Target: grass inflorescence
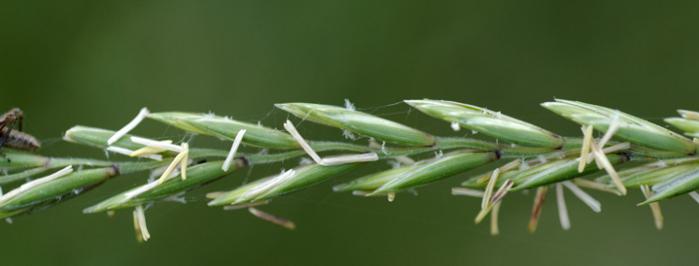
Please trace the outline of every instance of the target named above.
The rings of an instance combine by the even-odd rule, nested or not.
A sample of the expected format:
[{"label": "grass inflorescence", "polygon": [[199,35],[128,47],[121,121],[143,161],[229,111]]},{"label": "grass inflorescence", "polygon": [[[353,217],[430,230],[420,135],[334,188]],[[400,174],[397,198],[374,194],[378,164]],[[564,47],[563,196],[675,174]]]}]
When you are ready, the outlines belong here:
[{"label": "grass inflorescence", "polygon": [[[148,241],[150,233],[146,226],[146,210],[154,203],[165,200],[182,201],[185,193],[225,177],[235,171],[253,165],[265,165],[309,157],[297,166],[274,175],[254,180],[231,190],[208,192],[209,205],[227,210],[248,209],[252,215],[289,229],[297,226],[291,221],[260,210],[261,206],[287,195],[378,162],[391,162],[393,168],[372,173],[332,187],[335,192],[347,192],[364,197],[385,197],[391,202],[402,192],[412,193],[421,187],[497,161],[502,161],[499,167],[464,180],[452,193],[480,198],[481,207],[474,220],[478,224],[490,215],[491,234],[498,234],[498,212],[509,191],[535,190],[529,230],[535,232],[543,204],[549,191],[557,194],[547,199],[556,199],[561,227],[567,231],[571,226],[564,196],[569,192],[596,212],[602,211],[600,203],[584,190],[596,190],[623,196],[630,189],[639,189],[647,199],[638,205],[648,205],[658,229],[664,225],[659,201],[686,194],[699,201],[699,158],[697,154],[699,131],[699,113],[681,109],[678,116],[664,121],[680,130],[681,134],[618,110],[575,101],[559,100],[543,103],[543,107],[579,125],[581,129],[579,136],[562,136],[536,125],[487,109],[457,102],[430,100],[405,100],[406,104],[431,117],[447,122],[455,132],[463,129],[486,136],[491,140],[476,139],[470,136],[443,137],[357,110],[350,103],[345,107],[305,103],[283,103],[275,106],[302,120],[340,129],[349,140],[345,142],[307,140],[292,121],[287,120],[281,130],[210,114],[175,112],[151,112],[145,108],[123,128],[116,131],[76,125],[64,134],[65,141],[97,148],[124,158],[141,158],[137,160],[104,160],[47,157],[28,151],[14,150],[4,146],[0,168],[6,175],[0,177],[0,185],[9,189],[0,198],[0,218],[8,219],[56,205],[102,184],[116,176],[134,174],[150,176],[143,184],[108,198],[84,209],[84,213],[111,213],[124,209],[133,209],[134,225],[139,240]],[[181,129],[184,133],[213,137],[227,143],[220,149],[192,147],[185,141],[178,142],[168,139],[152,139],[129,134],[145,118]]]}]

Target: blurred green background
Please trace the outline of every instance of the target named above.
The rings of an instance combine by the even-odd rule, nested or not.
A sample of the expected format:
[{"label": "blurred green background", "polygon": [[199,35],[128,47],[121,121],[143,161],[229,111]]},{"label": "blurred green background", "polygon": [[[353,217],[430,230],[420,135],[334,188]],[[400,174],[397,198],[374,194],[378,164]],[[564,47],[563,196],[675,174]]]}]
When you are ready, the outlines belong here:
[{"label": "blurred green background", "polygon": [[[699,2],[671,3],[650,1],[200,1],[4,1],[0,2],[0,108],[22,107],[27,114],[26,129],[46,142],[42,153],[102,157],[102,152],[59,142],[63,131],[75,124],[118,129],[144,105],[153,110],[211,111],[279,127],[286,115],[272,108],[273,103],[295,101],[341,104],[346,97],[361,108],[437,134],[455,134],[442,124],[394,103],[411,98],[449,99],[485,106],[531,121],[563,134],[580,134],[577,126],[541,109],[537,104],[556,97],[612,106],[656,122],[680,108],[699,109],[697,89],[699,82]],[[515,194],[502,205],[500,237],[490,237],[487,226],[472,223],[480,201],[449,195],[449,188],[468,176],[464,175],[421,189],[419,198],[401,194],[395,203],[331,193],[329,183],[275,201],[263,209],[296,220],[297,231],[287,231],[240,212],[226,212],[204,206],[203,192],[235,187],[246,178],[257,178],[281,169],[277,166],[237,174],[190,195],[190,204],[162,203],[146,213],[153,238],[148,244],[136,243],[129,211],[112,217],[81,214],[81,209],[116,192],[144,182],[141,176],[123,177],[65,204],[0,225],[0,261],[5,265],[377,265],[696,265],[697,205],[686,196],[663,203],[667,228],[656,231],[648,208],[634,206],[642,198],[638,191],[623,199],[595,193],[603,203],[603,214],[595,214],[568,194],[573,229],[567,233],[559,228],[554,200],[547,201],[537,234],[529,235],[526,230],[532,195]],[[339,139],[339,132],[305,124],[303,130],[316,139]],[[151,122],[136,131],[151,136],[177,135],[177,131]]]}]

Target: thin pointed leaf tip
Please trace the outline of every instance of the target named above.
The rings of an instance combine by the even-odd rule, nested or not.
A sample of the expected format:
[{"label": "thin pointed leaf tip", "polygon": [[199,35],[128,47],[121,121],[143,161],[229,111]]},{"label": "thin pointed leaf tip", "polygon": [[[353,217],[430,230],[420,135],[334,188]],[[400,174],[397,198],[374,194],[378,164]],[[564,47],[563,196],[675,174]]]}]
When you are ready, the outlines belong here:
[{"label": "thin pointed leaf tip", "polygon": [[522,145],[538,147],[558,148],[563,145],[563,139],[558,135],[534,125],[508,116],[501,113],[492,111],[487,109],[472,105],[449,101],[437,100],[426,100],[406,100],[405,102],[411,106],[428,115],[451,123],[455,123],[464,128],[476,131],[495,138]]}]

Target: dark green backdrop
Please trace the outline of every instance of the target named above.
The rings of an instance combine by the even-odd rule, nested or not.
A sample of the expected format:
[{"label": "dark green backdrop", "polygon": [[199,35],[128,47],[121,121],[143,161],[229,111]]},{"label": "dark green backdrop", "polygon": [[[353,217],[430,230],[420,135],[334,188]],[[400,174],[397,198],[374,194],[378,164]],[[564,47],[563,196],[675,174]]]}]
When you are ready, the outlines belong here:
[{"label": "dark green backdrop", "polygon": [[[699,84],[699,2],[669,5],[658,1],[421,1],[323,1],[0,1],[0,109],[21,106],[28,115],[26,128],[45,141],[44,154],[102,156],[100,152],[59,142],[62,132],[76,123],[116,129],[129,120],[142,105],[155,110],[211,111],[276,126],[287,116],[276,110],[267,116],[275,102],[300,101],[339,104],[347,97],[361,108],[385,106],[410,98],[450,99],[485,106],[537,123],[563,134],[579,134],[578,127],[538,107],[539,103],[556,97],[581,100],[616,107],[654,121],[674,114],[674,108],[699,108],[697,88]],[[560,230],[553,200],[547,203],[536,235],[525,232],[532,195],[514,195],[504,203],[501,218],[502,236],[489,237],[487,226],[472,223],[479,200],[449,196],[449,188],[467,176],[463,175],[420,190],[420,197],[402,196],[392,205],[381,199],[365,199],[330,192],[329,183],[279,200],[265,209],[296,220],[299,229],[290,232],[256,219],[244,212],[226,212],[204,206],[202,192],[233,187],[248,175],[242,172],[192,195],[189,205],[161,204],[147,213],[153,240],[146,244],[136,243],[128,211],[110,219],[102,215],[83,215],[79,210],[116,192],[144,182],[142,176],[123,177],[77,199],[45,211],[16,219],[14,225],[0,224],[0,260],[3,265],[361,265],[396,264],[429,265],[691,265],[697,262],[696,238],[699,207],[686,196],[663,203],[667,229],[656,231],[648,208],[634,206],[642,198],[638,191],[623,199],[595,193],[603,202],[603,214],[595,214],[569,195],[568,199],[573,228],[569,233]],[[437,134],[451,133],[445,123],[437,123],[400,105],[369,110]],[[178,131],[147,122],[137,133],[153,136],[174,135]],[[337,131],[307,126],[305,132],[315,138],[339,138]],[[253,169],[250,179],[280,170],[279,166]]]}]

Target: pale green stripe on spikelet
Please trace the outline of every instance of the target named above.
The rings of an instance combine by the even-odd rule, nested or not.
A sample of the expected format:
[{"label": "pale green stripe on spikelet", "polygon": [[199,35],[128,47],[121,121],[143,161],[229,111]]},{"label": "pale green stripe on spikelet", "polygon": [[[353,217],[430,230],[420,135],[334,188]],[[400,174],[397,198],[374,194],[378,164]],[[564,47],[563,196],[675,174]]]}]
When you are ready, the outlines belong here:
[{"label": "pale green stripe on spikelet", "polygon": [[501,113],[492,111],[481,107],[456,102],[448,101],[426,100],[405,100],[406,103],[424,113],[433,117],[452,123],[458,123],[459,126],[500,139],[510,142],[518,144],[540,147],[558,148],[563,145],[563,139],[558,135],[534,125],[508,116]]}]

